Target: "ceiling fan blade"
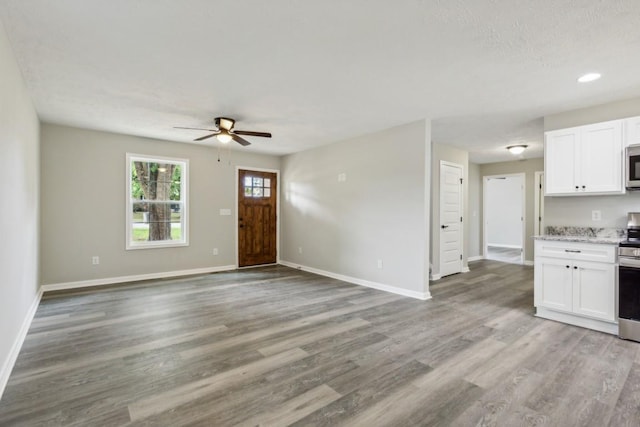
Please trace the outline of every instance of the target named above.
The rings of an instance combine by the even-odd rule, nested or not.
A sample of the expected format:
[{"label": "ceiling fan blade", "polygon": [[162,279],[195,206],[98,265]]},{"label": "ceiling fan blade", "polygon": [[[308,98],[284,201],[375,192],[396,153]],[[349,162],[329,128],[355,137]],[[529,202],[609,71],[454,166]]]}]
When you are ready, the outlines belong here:
[{"label": "ceiling fan blade", "polygon": [[194,139],[194,141],[201,141],[212,137],[217,135],[220,132],[216,132],[205,136]]},{"label": "ceiling fan blade", "polygon": [[213,132],[218,130],[216,129],[210,129],[200,128],[186,127],[174,126],[175,129],[181,129],[198,130],[211,131]]},{"label": "ceiling fan blade", "polygon": [[251,144],[250,142],[235,134],[230,134],[235,141],[244,146],[247,146]]},{"label": "ceiling fan blade", "polygon": [[273,134],[266,132],[257,132],[251,131],[235,130],[235,128],[232,132],[239,135],[255,136],[260,137],[264,137],[271,138]]}]

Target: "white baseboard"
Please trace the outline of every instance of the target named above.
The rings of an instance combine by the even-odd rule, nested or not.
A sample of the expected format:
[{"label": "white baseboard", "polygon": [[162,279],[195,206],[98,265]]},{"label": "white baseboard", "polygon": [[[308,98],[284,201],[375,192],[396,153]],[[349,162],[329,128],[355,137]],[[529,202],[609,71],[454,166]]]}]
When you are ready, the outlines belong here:
[{"label": "white baseboard", "polygon": [[442,278],[441,274],[431,274],[430,281],[436,281],[441,279]]},{"label": "white baseboard", "polygon": [[0,372],[0,399],[1,399],[11,373],[27,334],[31,324],[40,302],[43,292],[42,288],[40,288],[27,313],[17,337],[15,339],[8,356],[2,365]]},{"label": "white baseboard", "polygon": [[431,295],[428,291],[423,293],[409,290],[393,286],[365,280],[318,269],[280,260],[280,264],[289,267],[298,269],[323,276],[328,277],[358,285],[367,287],[392,293],[422,300],[427,300],[431,299]]},{"label": "white baseboard", "polygon": [[461,273],[466,273],[470,272],[470,270],[468,266],[467,267],[463,267],[461,271]]},{"label": "white baseboard", "polygon": [[42,291],[45,292],[60,290],[74,289],[123,283],[137,281],[158,279],[175,277],[210,273],[233,270],[237,269],[235,265],[228,265],[224,266],[212,267],[194,269],[153,273],[137,275],[115,277],[89,280],[51,284],[46,284],[42,286]]},{"label": "white baseboard", "polygon": [[522,249],[522,246],[518,245],[500,244],[498,244],[488,243],[487,246],[503,248],[520,249]]},{"label": "white baseboard", "polygon": [[567,313],[560,312],[542,307],[536,307],[536,317],[539,317],[590,329],[615,335],[618,335],[619,325],[615,322],[610,322],[593,319]]},{"label": "white baseboard", "polygon": [[479,260],[483,260],[485,256],[479,255],[478,256],[468,257],[468,262],[478,261]]}]

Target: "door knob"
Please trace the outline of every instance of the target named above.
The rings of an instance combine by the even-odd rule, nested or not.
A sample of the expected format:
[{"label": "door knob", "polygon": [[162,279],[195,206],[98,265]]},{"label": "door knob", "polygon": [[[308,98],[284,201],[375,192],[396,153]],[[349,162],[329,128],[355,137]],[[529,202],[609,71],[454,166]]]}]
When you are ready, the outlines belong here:
[{"label": "door knob", "polygon": [[441,228],[444,229],[450,227],[447,225],[442,225]]}]

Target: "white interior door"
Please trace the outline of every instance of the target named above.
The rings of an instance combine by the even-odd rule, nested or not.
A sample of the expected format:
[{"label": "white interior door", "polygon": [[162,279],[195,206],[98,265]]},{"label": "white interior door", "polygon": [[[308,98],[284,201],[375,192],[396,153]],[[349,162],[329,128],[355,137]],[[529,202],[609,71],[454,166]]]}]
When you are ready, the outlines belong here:
[{"label": "white interior door", "polygon": [[440,167],[440,272],[441,276],[446,276],[452,274],[462,272],[462,186],[463,170],[461,165],[445,162],[441,162]]}]

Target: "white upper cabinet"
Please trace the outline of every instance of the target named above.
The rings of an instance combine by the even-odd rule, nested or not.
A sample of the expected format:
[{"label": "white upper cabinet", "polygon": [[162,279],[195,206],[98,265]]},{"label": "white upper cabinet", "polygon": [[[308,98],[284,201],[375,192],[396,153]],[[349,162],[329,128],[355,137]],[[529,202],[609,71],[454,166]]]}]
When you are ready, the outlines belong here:
[{"label": "white upper cabinet", "polygon": [[545,134],[544,160],[545,164],[544,168],[545,172],[545,194],[555,194],[574,193],[578,188],[576,184],[577,165],[579,160],[576,156],[579,154],[578,145],[580,138],[580,133],[578,128],[567,129],[549,132]]},{"label": "white upper cabinet", "polygon": [[545,132],[545,173],[546,195],[579,195],[602,194],[619,194],[625,191],[623,179],[623,121],[618,120],[596,124]]},{"label": "white upper cabinet", "polygon": [[640,117],[633,117],[624,120],[624,131],[625,135],[624,138],[625,146],[633,144],[640,144]]}]

